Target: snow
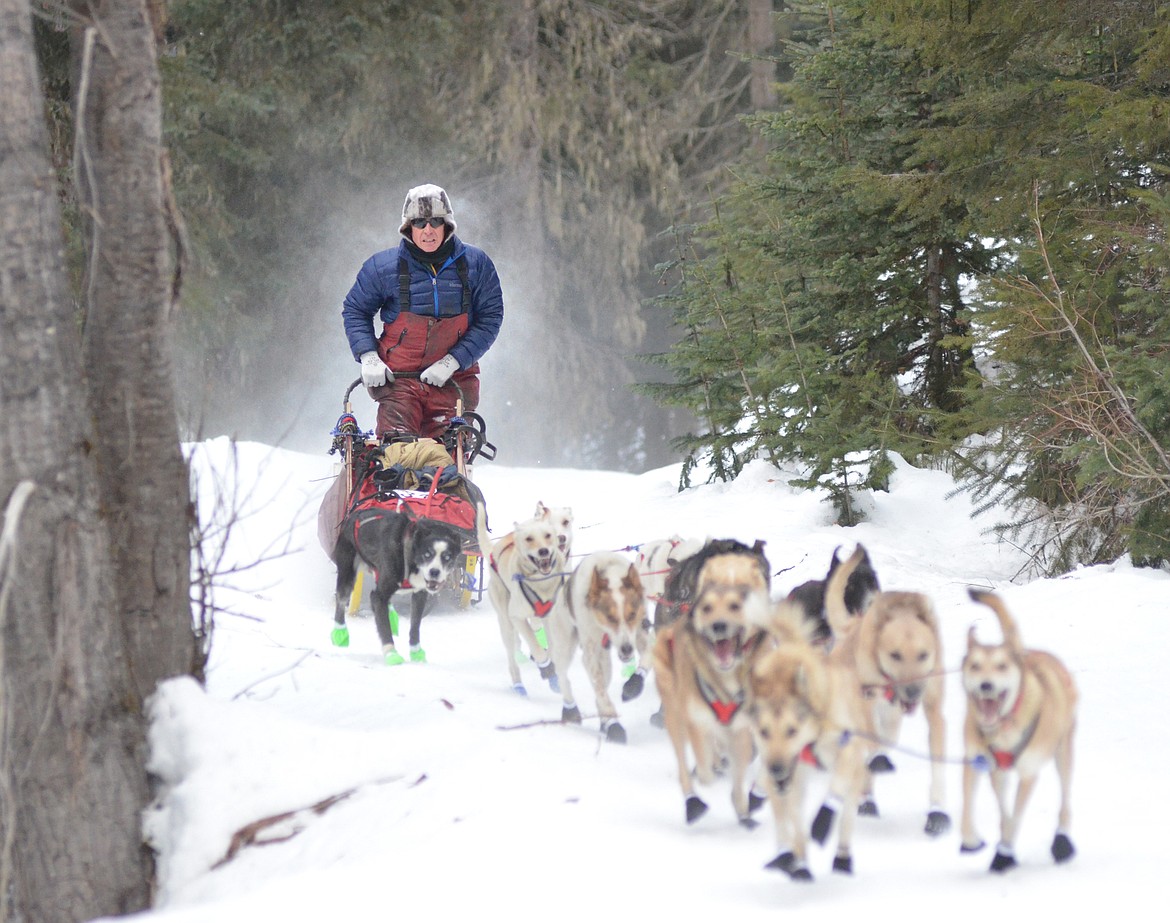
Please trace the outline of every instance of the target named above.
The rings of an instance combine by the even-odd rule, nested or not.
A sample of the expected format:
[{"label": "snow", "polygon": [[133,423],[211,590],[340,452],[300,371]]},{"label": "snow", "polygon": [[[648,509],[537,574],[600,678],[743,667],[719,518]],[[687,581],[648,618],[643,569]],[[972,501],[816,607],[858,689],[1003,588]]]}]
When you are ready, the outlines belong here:
[{"label": "snow", "polygon": [[[932,596],[942,623],[947,667],[947,805],[955,827],[937,840],[923,834],[929,773],[923,717],[908,718],[894,758],[898,771],[876,779],[881,818],[858,819],[852,877],[831,872],[832,845],[810,847],[814,883],[801,885],[763,867],[777,852],[769,811],[753,831],[737,825],[725,779],[701,790],[711,811],[688,827],[667,735],[648,721],[659,702],[652,678],[640,699],[618,705],[630,740],[623,746],[601,741],[588,680],[574,676],[585,725],[559,725],[561,702],[527,663],[528,699],[511,692],[496,618],[490,604],[435,610],[422,624],[427,663],[386,667],[368,614],[351,621],[351,647],[330,646],[333,571],[316,538],[316,510],[336,459],[220,439],[190,446],[211,550],[224,541],[212,524],[237,511],[217,565],[222,573],[206,690],[186,678],[167,682],[153,700],[150,767],[161,783],[145,827],[159,855],[160,888],[155,909],[132,918],[156,923],[353,920],[392,918],[641,918],[667,910],[683,919],[772,920],[789,911],[813,911],[823,919],[908,920],[927,913],[950,920],[1023,919],[1058,913],[1136,915],[1161,894],[1162,841],[1170,814],[1162,787],[1170,741],[1167,728],[1170,574],[1125,563],[1081,569],[1060,579],[1019,579],[1024,552],[993,541],[947,474],[899,464],[889,492],[867,497],[868,521],[850,531],[833,525],[822,495],[792,488],[786,472],[756,461],[733,482],[676,491],[677,465],[643,474],[476,464],[474,478],[485,494],[494,534],[531,515],[537,502],[573,506],[575,556],[597,549],[621,550],[670,535],[765,539],[777,595],[825,572],[834,548],[866,544],[885,589],[915,589]],[[1043,773],[1016,844],[1020,867],[1004,876],[987,872],[992,847],[966,856],[959,852],[962,695],[957,673],[969,625],[994,633],[994,616],[965,595],[971,585],[997,590],[1017,616],[1026,644],[1056,652],[1072,670],[1082,694],[1072,798],[1075,859],[1057,867],[1047,852],[1056,826],[1057,784],[1051,765]],[[989,785],[982,780],[977,813],[983,838],[994,844],[999,824]],[[233,835],[254,822],[290,811],[292,816],[232,849]]]}]

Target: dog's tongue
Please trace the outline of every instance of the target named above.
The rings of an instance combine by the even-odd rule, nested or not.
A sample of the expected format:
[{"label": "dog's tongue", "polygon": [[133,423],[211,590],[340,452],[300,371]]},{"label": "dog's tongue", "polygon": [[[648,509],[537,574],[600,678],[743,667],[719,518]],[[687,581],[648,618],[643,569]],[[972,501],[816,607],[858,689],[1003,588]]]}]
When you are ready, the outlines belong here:
[{"label": "dog's tongue", "polygon": [[714,652],[719,663],[722,667],[726,668],[733,664],[738,645],[734,639],[722,639],[715,642],[714,647]]},{"label": "dog's tongue", "polygon": [[993,723],[999,718],[1002,696],[982,698],[977,700],[977,709],[982,723],[987,724]]}]

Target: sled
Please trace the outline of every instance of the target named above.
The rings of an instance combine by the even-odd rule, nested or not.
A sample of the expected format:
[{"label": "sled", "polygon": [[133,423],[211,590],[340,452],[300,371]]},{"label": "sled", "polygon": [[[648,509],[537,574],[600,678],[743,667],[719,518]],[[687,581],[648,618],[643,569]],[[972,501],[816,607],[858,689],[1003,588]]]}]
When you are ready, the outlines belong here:
[{"label": "sled", "polygon": [[[462,411],[462,392],[454,382],[449,382],[457,391],[456,413],[440,440],[398,435],[384,442],[361,430],[352,409],[351,394],[362,383],[359,378],[348,387],[343,398],[343,411],[332,431],[330,454],[340,455],[340,470],[323,498],[318,514],[318,538],[332,561],[344,517],[357,509],[373,507],[402,512],[410,516],[441,521],[453,527],[461,537],[463,565],[454,569],[448,591],[459,608],[464,609],[482,600],[484,585],[483,550],[478,547],[477,506],[487,507],[482,494],[469,477],[470,465],[478,458],[494,460],[496,449],[486,438],[486,424],[480,415]],[[362,577],[359,573],[349,612],[355,612],[362,593]]]}]

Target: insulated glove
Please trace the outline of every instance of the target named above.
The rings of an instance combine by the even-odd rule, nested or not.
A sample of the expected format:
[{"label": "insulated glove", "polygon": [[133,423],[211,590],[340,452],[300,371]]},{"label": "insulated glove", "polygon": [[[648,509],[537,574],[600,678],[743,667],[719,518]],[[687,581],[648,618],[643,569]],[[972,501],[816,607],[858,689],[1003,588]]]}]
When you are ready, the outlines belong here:
[{"label": "insulated glove", "polygon": [[360,355],[362,381],[365,387],[371,388],[387,384],[393,381],[394,375],[381,359],[377,351],[370,351]]},{"label": "insulated glove", "polygon": [[445,356],[430,366],[420,374],[420,380],[425,383],[437,387],[443,387],[455,372],[460,368],[458,361],[448,353]]}]

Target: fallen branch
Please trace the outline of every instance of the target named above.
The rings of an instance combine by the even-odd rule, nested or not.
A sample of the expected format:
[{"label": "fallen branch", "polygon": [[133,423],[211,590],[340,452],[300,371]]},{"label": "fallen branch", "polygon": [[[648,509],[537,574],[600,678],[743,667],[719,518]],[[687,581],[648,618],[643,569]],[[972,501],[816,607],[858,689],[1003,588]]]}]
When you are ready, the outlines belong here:
[{"label": "fallen branch", "polygon": [[[239,852],[246,847],[270,845],[288,841],[305,829],[305,814],[320,816],[335,805],[345,800],[368,785],[380,785],[401,781],[399,777],[389,777],[364,784],[327,797],[307,807],[261,818],[242,827],[233,834],[226,855],[213,865],[211,869],[217,869],[234,859]],[[290,821],[290,829],[260,838],[265,832]],[[414,781],[412,788],[427,779],[425,774]]]}]

